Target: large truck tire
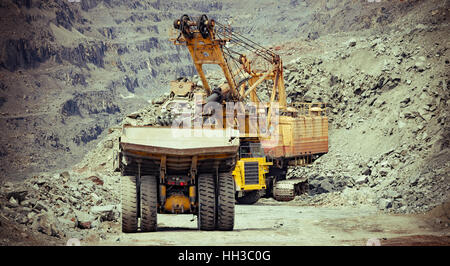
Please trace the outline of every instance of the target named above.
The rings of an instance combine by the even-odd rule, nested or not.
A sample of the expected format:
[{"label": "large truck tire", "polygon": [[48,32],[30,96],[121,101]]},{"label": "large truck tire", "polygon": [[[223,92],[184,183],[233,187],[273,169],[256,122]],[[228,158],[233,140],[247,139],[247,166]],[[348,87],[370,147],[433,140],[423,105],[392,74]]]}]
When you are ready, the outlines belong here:
[{"label": "large truck tire", "polygon": [[218,191],[217,200],[217,224],[216,229],[224,231],[229,231],[233,230],[234,226],[235,208],[235,190],[233,177],[231,172],[225,172],[219,173],[218,182],[218,186],[217,193]]},{"label": "large truck tire", "polygon": [[261,195],[260,191],[258,190],[255,190],[246,192],[245,193],[242,197],[237,197],[237,199],[236,199],[239,204],[243,204],[250,205],[255,203],[260,199]]},{"label": "large truck tire", "polygon": [[266,198],[272,198],[273,196],[273,190],[274,180],[276,180],[276,178],[272,176],[266,176],[266,186],[265,193],[262,194],[261,197]]},{"label": "large truck tire", "polygon": [[137,182],[137,178],[134,176],[121,176],[121,197],[122,219],[122,231],[125,233],[132,233],[137,232],[138,226],[138,214],[139,210]]},{"label": "large truck tire", "polygon": [[154,176],[141,176],[141,186],[140,192],[141,196],[140,200],[141,210],[141,232],[153,232],[157,230],[157,191],[158,187],[156,177]]},{"label": "large truck tire", "polygon": [[216,204],[215,181],[212,174],[201,174],[198,178],[198,199],[199,203],[198,210],[198,230],[215,230]]}]

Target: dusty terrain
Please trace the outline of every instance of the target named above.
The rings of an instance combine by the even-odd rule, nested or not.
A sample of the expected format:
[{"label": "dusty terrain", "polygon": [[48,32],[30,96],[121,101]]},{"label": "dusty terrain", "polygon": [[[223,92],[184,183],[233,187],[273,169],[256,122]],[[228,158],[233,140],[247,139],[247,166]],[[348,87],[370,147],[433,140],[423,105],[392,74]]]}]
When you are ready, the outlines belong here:
[{"label": "dusty terrain", "polygon": [[0,237],[1,245],[66,245],[68,240],[72,238],[79,238],[81,245],[135,245],[166,246],[171,245],[206,246],[212,245],[281,246],[313,245],[318,246],[328,245],[339,246],[354,245],[363,246],[378,241],[382,245],[404,245],[409,246],[450,245],[450,228],[443,229],[435,222],[435,218],[428,215],[394,215],[382,213],[373,206],[343,206],[339,207],[307,206],[293,202],[288,204],[276,202],[272,199],[265,199],[255,205],[236,205],[235,229],[230,232],[208,232],[198,231],[196,217],[192,215],[158,215],[158,232],[128,234],[120,233],[120,223],[108,223],[108,232],[94,229],[88,235],[81,237],[75,234],[60,238],[52,238],[29,230],[7,227],[8,232],[2,231]]},{"label": "dusty terrain", "polygon": [[[110,236],[107,240],[85,243],[91,245],[233,245],[260,246],[307,245],[321,246],[326,245],[367,245],[368,239],[378,239],[382,245],[390,243],[400,237],[408,236],[415,240],[417,245],[441,244],[450,245],[449,231],[436,230],[419,217],[404,215],[388,215],[380,213],[374,207],[323,207],[301,206],[293,204],[281,204],[267,200],[254,206],[242,205],[237,205],[235,228],[232,232],[202,232],[197,230],[197,220],[191,215],[158,215],[158,233],[148,233],[124,234]],[[401,241],[397,240],[396,244],[411,245],[415,243],[409,240]],[[427,235],[429,239],[419,239],[419,235]]]},{"label": "dusty terrain", "polygon": [[[267,1],[261,5],[251,1],[206,2],[202,1],[83,1],[79,4],[62,1],[45,1],[27,6],[27,1],[3,1],[0,6],[2,29],[0,68],[0,123],[3,130],[0,146],[0,245],[64,245],[69,238],[78,238],[85,244],[158,245],[365,245],[368,238],[379,238],[385,245],[449,245],[450,139],[450,112],[449,1],[383,1],[379,3],[363,1]],[[271,48],[283,57],[288,101],[326,101],[329,120],[329,152],[309,167],[289,169],[289,177],[309,176],[309,193],[286,204],[263,198],[256,206],[236,206],[236,232],[212,232],[214,239],[202,236],[211,233],[198,232],[192,216],[160,216],[160,233],[124,235],[120,233],[120,211],[119,175],[113,171],[113,157],[122,124],[126,123],[146,125],[154,124],[169,81],[180,76],[187,76],[199,82],[186,51],[175,47],[168,41],[167,30],[180,14],[207,12],[209,16],[232,23],[239,32]],[[210,71],[211,82],[217,85],[224,78]]]}]

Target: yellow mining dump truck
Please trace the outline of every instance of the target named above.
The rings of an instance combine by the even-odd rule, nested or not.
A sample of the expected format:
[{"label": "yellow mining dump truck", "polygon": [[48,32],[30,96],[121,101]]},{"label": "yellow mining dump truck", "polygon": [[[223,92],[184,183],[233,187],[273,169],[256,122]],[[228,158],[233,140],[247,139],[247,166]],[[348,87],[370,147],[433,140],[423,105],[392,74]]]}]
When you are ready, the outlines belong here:
[{"label": "yellow mining dump truck", "polygon": [[253,204],[257,202],[262,195],[262,191],[266,189],[266,180],[265,176],[269,171],[269,167],[273,164],[267,161],[263,151],[263,149],[258,140],[254,142],[245,142],[240,144],[239,151],[239,159],[237,162],[236,167],[232,173],[234,178],[236,190],[236,199],[239,204]]},{"label": "yellow mining dump truck", "polygon": [[169,127],[149,126],[135,126],[125,125],[119,143],[119,166],[122,176],[121,180],[122,202],[122,232],[137,232],[140,226],[140,231],[148,232],[157,230],[157,213],[182,214],[193,214],[198,216],[198,229],[203,230],[232,230],[234,226],[234,214],[235,194],[232,172],[236,164],[239,145],[238,133],[232,130],[203,128],[198,129],[190,128],[182,128],[174,129]]},{"label": "yellow mining dump truck", "polygon": [[306,177],[298,177],[291,179],[286,179],[287,170],[289,166],[304,166],[310,164],[322,155],[328,152],[328,119],[326,113],[326,105],[322,103],[294,103],[295,108],[289,107],[280,114],[278,123],[275,129],[278,135],[278,139],[266,139],[262,141],[262,145],[267,158],[274,163],[270,168],[266,178],[267,186],[266,191],[269,196],[272,195],[276,200],[283,201],[288,201],[294,199],[296,195],[302,194],[306,191],[308,186]]}]

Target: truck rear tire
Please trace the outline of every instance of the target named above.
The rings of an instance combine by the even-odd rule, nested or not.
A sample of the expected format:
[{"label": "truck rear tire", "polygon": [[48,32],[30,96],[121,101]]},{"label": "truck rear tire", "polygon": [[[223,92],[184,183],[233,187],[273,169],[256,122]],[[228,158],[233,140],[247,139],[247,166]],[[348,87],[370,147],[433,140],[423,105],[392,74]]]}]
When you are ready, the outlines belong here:
[{"label": "truck rear tire", "polygon": [[141,232],[153,232],[157,230],[157,185],[157,181],[155,176],[141,176],[141,187],[140,191],[141,197],[140,203],[141,207]]},{"label": "truck rear tire", "polygon": [[229,231],[233,230],[234,226],[235,206],[235,193],[234,180],[231,172],[224,172],[219,174],[218,180],[217,211],[217,229],[224,231]]},{"label": "truck rear tire", "polygon": [[201,174],[198,178],[198,199],[199,203],[198,210],[198,230],[215,230],[216,197],[215,188],[215,184],[214,179],[212,174]]},{"label": "truck rear tire", "polygon": [[244,196],[240,197],[236,197],[238,198],[236,199],[239,204],[243,204],[250,205],[255,203],[260,199],[261,195],[259,190],[255,190],[251,191],[245,192]]},{"label": "truck rear tire", "polygon": [[137,180],[135,176],[121,176],[121,191],[122,225],[122,231],[125,233],[132,233],[137,232],[138,226],[138,213],[139,209],[138,202],[138,197]]}]

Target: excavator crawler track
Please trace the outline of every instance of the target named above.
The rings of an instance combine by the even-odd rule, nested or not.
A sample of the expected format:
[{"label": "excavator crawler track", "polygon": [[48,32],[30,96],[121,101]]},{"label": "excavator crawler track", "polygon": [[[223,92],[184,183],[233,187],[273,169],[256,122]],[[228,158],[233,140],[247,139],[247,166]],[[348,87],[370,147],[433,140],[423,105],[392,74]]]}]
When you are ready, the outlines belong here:
[{"label": "excavator crawler track", "polygon": [[275,200],[280,201],[289,201],[294,200],[295,196],[300,195],[307,192],[308,183],[307,182],[307,178],[297,178],[293,179],[277,181],[274,186],[273,191],[273,196]]}]

